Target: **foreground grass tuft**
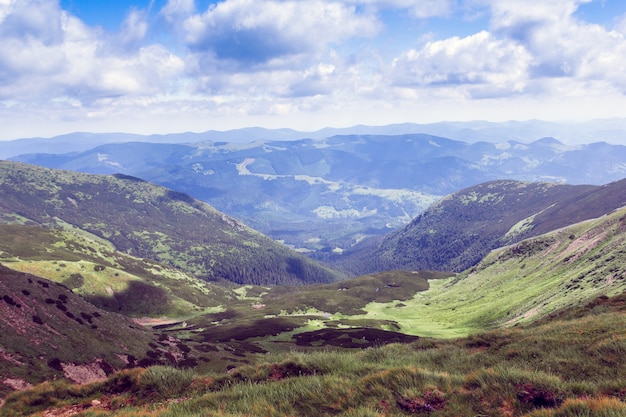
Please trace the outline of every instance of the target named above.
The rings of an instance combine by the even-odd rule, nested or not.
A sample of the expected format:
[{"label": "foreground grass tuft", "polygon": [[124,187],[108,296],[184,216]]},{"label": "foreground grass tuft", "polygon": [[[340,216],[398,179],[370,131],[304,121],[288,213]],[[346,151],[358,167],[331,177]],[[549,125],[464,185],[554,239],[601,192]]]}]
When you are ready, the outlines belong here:
[{"label": "foreground grass tuft", "polygon": [[165,366],[155,366],[149,368],[142,374],[138,384],[141,391],[148,395],[163,399],[171,398],[183,394],[191,385],[196,375],[193,371],[185,369],[181,369]]}]

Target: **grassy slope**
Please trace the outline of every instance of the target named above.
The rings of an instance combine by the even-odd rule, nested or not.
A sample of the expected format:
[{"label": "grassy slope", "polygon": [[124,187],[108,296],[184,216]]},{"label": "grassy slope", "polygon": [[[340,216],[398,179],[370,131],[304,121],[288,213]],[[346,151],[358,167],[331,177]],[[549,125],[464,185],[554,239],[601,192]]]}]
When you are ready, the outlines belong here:
[{"label": "grassy slope", "polygon": [[277,243],[207,205],[184,194],[131,177],[121,175],[115,176],[89,175],[66,171],[52,170],[20,163],[0,161],[0,222],[12,224],[26,223],[53,226],[71,225],[111,242],[119,250],[138,257],[151,259],[175,266],[191,274],[208,279],[226,279],[239,283],[271,284],[299,284],[309,282],[330,282],[340,278],[338,274]]},{"label": "grassy slope", "polygon": [[369,312],[363,318],[382,319],[392,319],[400,325],[401,331],[416,335],[446,337],[457,337],[496,327],[505,327],[535,320],[564,307],[573,306],[601,295],[616,295],[626,290],[626,209],[621,209],[601,218],[587,221],[493,251],[477,266],[446,281],[434,282],[429,291],[419,293],[401,309],[396,308],[394,303],[373,303],[364,308]]},{"label": "grassy slope", "polygon": [[182,317],[220,309],[238,296],[224,287],[202,281],[179,270],[147,259],[141,259],[116,251],[109,242],[75,228],[51,229],[34,226],[0,225],[0,263],[12,269],[30,273],[65,285],[98,307],[132,316],[159,316]]},{"label": "grassy slope", "polygon": [[143,417],[198,417],[291,416],[390,417],[412,415],[443,417],[505,416],[510,417],[620,417],[626,415],[626,363],[622,359],[626,353],[626,296],[611,298],[603,297],[581,307],[566,310],[535,325],[492,331],[466,338],[446,341],[423,339],[411,344],[393,345],[356,351],[331,351],[265,356],[266,362],[253,366],[242,366],[228,373],[216,373],[200,376],[170,368],[154,368],[118,374],[104,381],[84,386],[74,386],[59,382],[45,384],[9,397],[0,412],[1,417],[67,415]]},{"label": "grassy slope", "polygon": [[626,179],[600,187],[584,185],[573,186],[569,185],[544,183],[528,183],[516,181],[494,181],[477,185],[447,196],[418,216],[407,226],[388,235],[378,243],[366,242],[334,260],[344,268],[352,272],[363,273],[393,269],[461,271],[478,263],[490,250],[575,223],[600,216],[610,211],[626,205]]},{"label": "grassy slope", "polygon": [[22,273],[0,266],[0,394],[6,394],[12,385],[7,379],[29,383],[37,383],[66,375],[62,364],[86,365],[91,371],[85,373],[107,373],[126,366],[129,356],[139,361],[145,357],[150,343],[157,341],[157,336],[124,316],[99,309],[73,293],[65,286],[28,274]]},{"label": "grassy slope", "polygon": [[222,312],[200,315],[185,321],[158,327],[163,333],[182,339],[191,349],[190,356],[200,371],[218,371],[263,360],[267,352],[286,352],[297,346],[301,349],[312,350],[333,346],[350,347],[366,347],[397,341],[410,341],[404,334],[450,338],[459,337],[497,327],[514,325],[539,319],[564,306],[576,305],[601,294],[615,294],[624,290],[625,210],[619,210],[608,216],[525,241],[493,252],[478,267],[454,277],[444,274],[393,271],[334,284],[270,288],[247,286],[236,290],[237,297]]}]

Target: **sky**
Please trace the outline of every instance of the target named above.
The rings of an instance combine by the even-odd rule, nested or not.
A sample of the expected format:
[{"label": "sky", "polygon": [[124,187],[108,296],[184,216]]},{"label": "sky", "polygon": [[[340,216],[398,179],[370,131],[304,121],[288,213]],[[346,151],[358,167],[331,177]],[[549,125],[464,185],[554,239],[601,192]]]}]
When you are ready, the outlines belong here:
[{"label": "sky", "polygon": [[325,127],[478,120],[499,121],[539,119],[550,121],[578,121],[626,116],[626,2],[622,0],[133,0],[0,0],[0,140],[39,136],[46,137],[78,131],[139,133],[143,134],[234,129],[255,126],[313,131]]}]

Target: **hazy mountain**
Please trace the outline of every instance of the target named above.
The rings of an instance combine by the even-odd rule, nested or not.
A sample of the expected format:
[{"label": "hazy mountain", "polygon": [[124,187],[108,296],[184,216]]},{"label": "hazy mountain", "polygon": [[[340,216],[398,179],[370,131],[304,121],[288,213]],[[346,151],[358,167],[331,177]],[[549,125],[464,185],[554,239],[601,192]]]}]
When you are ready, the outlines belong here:
[{"label": "hazy mountain", "polygon": [[623,145],[626,134],[626,119],[603,119],[584,122],[559,123],[537,120],[498,122],[477,121],[457,122],[440,122],[427,124],[405,123],[377,126],[358,125],[344,128],[334,128],[330,127],[310,132],[298,131],[291,129],[271,129],[252,127],[222,131],[211,130],[197,133],[192,132],[146,135],[122,133],[98,133],[78,132],[47,138],[26,138],[0,142],[0,160],[35,151],[55,154],[84,151],[103,144],[136,141],[156,143],[194,143],[202,141],[245,143],[256,141],[288,141],[302,139],[323,139],[338,135],[384,135],[425,134],[444,137],[467,142],[485,141],[499,143],[509,141],[531,142],[541,137],[549,136],[554,137],[567,144],[580,144],[601,141]]},{"label": "hazy mountain", "polygon": [[514,181],[494,181],[467,188],[443,198],[418,216],[408,225],[391,233],[378,242],[372,240],[357,245],[344,255],[331,258],[346,269],[356,274],[393,269],[461,271],[479,262],[490,250],[575,223],[600,216],[626,205],[626,179],[602,186],[580,185],[576,186],[550,183],[530,183]]},{"label": "hazy mountain", "polygon": [[568,146],[552,138],[543,138],[526,144],[516,141],[498,143],[482,142],[471,143],[423,134],[407,134],[392,136],[368,135],[335,136],[316,140],[308,139],[293,141],[264,141],[242,144],[223,142],[201,142],[194,144],[159,144],[138,142],[104,145],[84,152],[58,155],[44,154],[21,155],[15,159],[44,166],[93,173],[122,173],[146,179],[199,198],[269,236],[305,250],[322,252],[341,251],[368,236],[383,235],[394,229],[405,225],[441,196],[483,182],[500,179],[560,182],[575,184],[603,184],[626,177],[626,146],[598,142],[588,145]]},{"label": "hazy mountain", "polygon": [[139,257],[152,259],[177,267],[190,274],[209,280],[225,279],[239,283],[274,284],[286,283],[329,282],[339,278],[336,273],[281,245],[188,195],[146,182],[135,177],[125,176],[94,175],[48,169],[22,163],[2,161],[0,165],[0,222],[14,224],[30,224],[54,227],[74,227],[111,242],[117,250]]}]

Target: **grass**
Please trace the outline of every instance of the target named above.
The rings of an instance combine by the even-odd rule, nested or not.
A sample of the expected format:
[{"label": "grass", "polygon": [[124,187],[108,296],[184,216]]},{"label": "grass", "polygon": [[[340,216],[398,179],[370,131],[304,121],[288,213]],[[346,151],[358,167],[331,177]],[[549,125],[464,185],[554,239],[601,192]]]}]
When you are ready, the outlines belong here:
[{"label": "grass", "polygon": [[601,295],[617,295],[626,290],[626,236],[620,230],[626,210],[622,209],[600,219],[589,221],[507,247],[493,251],[476,267],[446,280],[429,281],[429,290],[416,293],[412,299],[402,301],[403,307],[398,308],[398,302],[372,302],[362,308],[367,313],[351,317],[395,321],[404,333],[426,336],[450,338],[464,336],[489,329],[531,322],[565,307],[578,305]]},{"label": "grass", "polygon": [[[410,344],[396,344],[359,350],[325,350],[270,354],[257,364],[240,366],[227,373],[198,374],[190,371],[165,367],[123,371],[95,384],[79,386],[60,381],[43,384],[8,397],[0,415],[17,417],[33,415],[46,409],[62,409],[80,405],[84,416],[155,416],[164,417],[213,416],[217,417],[248,416],[400,416],[413,415],[473,417],[478,416],[543,417],[626,416],[626,363],[622,360],[626,349],[626,295],[612,298],[603,297],[581,307],[562,311],[533,325],[490,331],[455,340],[420,339]],[[93,399],[106,403],[106,407],[90,406]]]},{"label": "grass", "polygon": [[[277,416],[360,415],[507,416],[543,415],[573,415],[586,407],[593,412],[619,412],[626,395],[626,352],[625,263],[626,243],[622,232],[626,215],[624,209],[606,217],[494,251],[480,265],[455,277],[438,274],[395,271],[337,283],[304,287],[268,288],[251,286],[221,293],[228,302],[226,310],[192,317],[187,321],[159,327],[162,338],[152,343],[148,357],[178,337],[177,346],[189,357],[181,366],[193,366],[195,375],[170,368],[155,368],[117,393],[103,387],[86,394],[81,388],[61,382],[24,392],[39,398],[24,400],[18,393],[7,399],[6,415],[26,415],[35,409],[83,406],[83,415],[170,416],[204,415],[227,416],[273,415]],[[114,273],[129,264],[122,256],[116,265],[87,261],[95,275]],[[184,290],[190,300],[214,290],[189,286]],[[134,287],[128,293],[148,295],[149,305],[161,294]],[[163,276],[154,279],[154,288],[174,285]],[[53,246],[59,250],[84,251],[76,245]],[[105,399],[106,407],[90,406],[92,399]],[[36,260],[61,269],[60,260]],[[163,267],[148,262],[156,277]],[[406,332],[423,336],[409,341]],[[141,281],[129,279],[129,287]],[[3,256],[17,264],[20,259]],[[142,301],[136,296],[125,301]],[[381,330],[401,330],[403,334]]]},{"label": "grass", "polygon": [[[109,243],[73,227],[66,226],[62,229],[51,229],[10,225],[0,225],[0,235],[4,236],[0,244],[0,263],[15,270],[30,273],[65,285],[99,307],[133,316],[154,316],[187,317],[224,306],[238,296],[225,287],[203,281],[177,269],[152,261],[131,256],[114,250]],[[136,295],[152,294],[162,301],[155,305],[144,304]]]}]

